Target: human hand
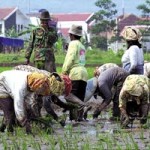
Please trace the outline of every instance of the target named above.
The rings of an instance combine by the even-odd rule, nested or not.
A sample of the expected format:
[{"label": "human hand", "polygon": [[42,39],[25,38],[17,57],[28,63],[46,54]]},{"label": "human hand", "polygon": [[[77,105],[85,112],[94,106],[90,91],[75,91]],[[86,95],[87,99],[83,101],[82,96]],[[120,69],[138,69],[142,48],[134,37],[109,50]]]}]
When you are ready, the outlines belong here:
[{"label": "human hand", "polygon": [[126,112],[127,111],[121,111],[121,113],[120,122],[122,127],[126,127],[129,123],[129,118]]},{"label": "human hand", "polygon": [[94,71],[94,76],[96,77],[100,75],[100,73],[98,69],[100,67],[96,67]]},{"label": "human hand", "polygon": [[99,112],[98,108],[95,112],[94,110],[93,119],[97,119],[101,112],[100,110]]}]

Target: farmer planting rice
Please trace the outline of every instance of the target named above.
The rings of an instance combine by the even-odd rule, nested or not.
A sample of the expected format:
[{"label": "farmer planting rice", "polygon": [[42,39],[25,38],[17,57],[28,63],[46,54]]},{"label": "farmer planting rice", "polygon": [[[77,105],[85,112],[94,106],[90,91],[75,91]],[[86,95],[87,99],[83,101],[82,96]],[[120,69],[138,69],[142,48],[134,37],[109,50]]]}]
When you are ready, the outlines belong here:
[{"label": "farmer planting rice", "polygon": [[[101,73],[100,74],[98,78],[98,92],[101,97],[102,97],[103,101],[100,106],[99,105],[95,111],[94,110],[93,118],[97,118],[100,113],[109,105],[112,100],[113,102],[113,116],[109,119],[113,120],[117,120],[120,116],[120,111],[118,105],[119,107],[119,94],[122,87],[124,81],[129,74],[128,72],[127,72],[123,69],[119,67],[112,67]],[[112,91],[111,91],[114,86],[115,88],[115,93],[113,97],[112,99]]]},{"label": "farmer planting rice", "polygon": [[132,123],[135,118],[136,120],[136,118],[140,120],[140,124],[142,125],[146,123],[147,121],[148,112],[149,108],[149,102],[150,86],[150,82],[148,78],[146,76],[142,75],[131,75],[127,77],[124,83],[119,96],[119,106],[121,113],[121,123],[122,127],[128,127],[129,123]]},{"label": "farmer planting rice", "polygon": [[84,100],[86,103],[89,99],[90,101],[90,98],[94,95],[96,98],[97,94],[98,80],[98,78],[100,74],[101,73],[105,71],[110,68],[114,67],[118,67],[119,66],[113,63],[107,63],[100,66],[101,67],[96,67],[94,71],[94,77],[88,80],[87,83],[85,96]]},{"label": "farmer planting rice", "polygon": [[59,81],[64,81],[65,89],[63,93],[62,94],[66,100],[66,102],[63,102],[58,96],[53,94],[46,96],[39,97],[38,99],[42,99],[43,103],[43,107],[44,107],[48,114],[52,115],[55,120],[61,123],[61,125],[64,125],[64,121],[63,119],[58,117],[58,116],[53,109],[51,105],[52,105],[52,102],[64,109],[66,110],[70,110],[74,108],[81,108],[85,106],[84,102],[83,102],[73,94],[71,93],[70,93],[72,86],[72,84],[70,78],[66,75],[59,75],[56,73],[49,73],[49,72],[45,70],[41,70],[31,66],[27,65],[20,65],[13,68],[16,70],[22,70],[30,72],[37,72],[42,73],[49,77],[50,76],[53,74]]},{"label": "farmer planting rice", "polygon": [[[31,132],[29,121],[26,115],[25,104],[25,100],[31,107],[32,110],[35,104],[34,99],[28,99],[33,93],[37,93],[35,94],[45,96],[52,94],[61,95],[64,91],[64,82],[59,82],[61,81],[56,80],[55,76],[48,77],[43,74],[35,72],[33,73],[28,72],[24,71],[16,70],[12,70],[8,71],[5,71],[0,74],[0,99],[7,98],[12,98],[14,103],[14,108],[15,114],[17,119],[21,125],[26,127],[27,134],[29,132]],[[52,85],[53,83],[53,87]]]}]

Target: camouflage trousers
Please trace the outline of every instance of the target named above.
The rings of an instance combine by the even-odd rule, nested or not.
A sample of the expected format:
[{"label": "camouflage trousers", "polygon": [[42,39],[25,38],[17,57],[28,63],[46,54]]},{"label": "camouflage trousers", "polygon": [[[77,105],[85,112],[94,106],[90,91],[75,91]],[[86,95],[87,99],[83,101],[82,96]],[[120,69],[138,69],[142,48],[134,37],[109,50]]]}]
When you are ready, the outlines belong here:
[{"label": "camouflage trousers", "polygon": [[54,62],[53,61],[49,61],[37,60],[38,61],[34,61],[34,64],[36,68],[48,71],[49,72],[56,72],[56,66]]}]

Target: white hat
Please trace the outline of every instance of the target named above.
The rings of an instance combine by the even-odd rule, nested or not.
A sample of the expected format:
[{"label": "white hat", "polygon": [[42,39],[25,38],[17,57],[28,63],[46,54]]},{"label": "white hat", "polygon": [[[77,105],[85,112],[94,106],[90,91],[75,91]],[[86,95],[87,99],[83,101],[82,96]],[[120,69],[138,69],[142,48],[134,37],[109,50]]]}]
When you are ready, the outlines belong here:
[{"label": "white hat", "polygon": [[77,25],[73,24],[69,30],[68,33],[79,36],[82,36],[82,26],[81,25]]}]

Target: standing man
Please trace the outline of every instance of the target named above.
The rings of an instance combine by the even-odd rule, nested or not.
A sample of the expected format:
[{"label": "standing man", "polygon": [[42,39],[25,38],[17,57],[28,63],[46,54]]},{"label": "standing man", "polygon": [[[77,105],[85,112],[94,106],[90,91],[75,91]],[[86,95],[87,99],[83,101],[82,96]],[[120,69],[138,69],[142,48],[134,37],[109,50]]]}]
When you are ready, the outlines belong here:
[{"label": "standing man", "polygon": [[[65,59],[62,69],[62,74],[68,74],[72,82],[72,88],[71,93],[78,97],[80,100],[84,101],[86,86],[87,82],[86,82],[88,78],[88,74],[86,68],[84,67],[85,65],[85,48],[82,44],[80,40],[82,36],[82,26],[78,25],[72,25],[72,26],[69,30],[70,41]],[[71,110],[73,111],[70,111],[70,120],[82,121],[83,119],[83,110],[77,113],[76,109],[75,111]]]},{"label": "standing man", "polygon": [[43,10],[40,15],[40,19],[41,23],[39,27],[38,27],[32,32],[28,48],[27,49],[25,56],[27,60],[27,64],[31,63],[30,62],[30,58],[33,51],[34,51],[34,63],[36,68],[46,70],[50,72],[56,72],[55,60],[54,51],[54,47],[53,49],[54,44],[57,40],[57,32],[55,28],[49,25],[49,21],[51,20],[49,13],[47,10]]}]

